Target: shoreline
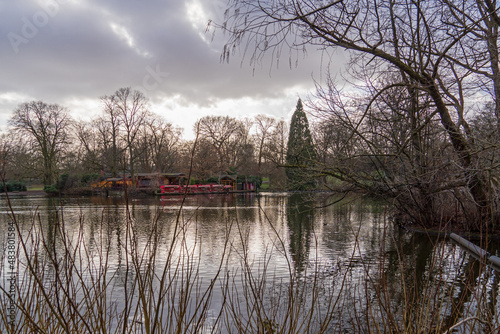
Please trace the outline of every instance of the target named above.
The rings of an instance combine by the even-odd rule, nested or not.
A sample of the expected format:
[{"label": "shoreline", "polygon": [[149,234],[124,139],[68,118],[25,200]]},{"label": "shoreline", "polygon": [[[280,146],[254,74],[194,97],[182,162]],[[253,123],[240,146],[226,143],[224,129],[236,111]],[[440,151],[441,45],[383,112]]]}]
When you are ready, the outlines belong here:
[{"label": "shoreline", "polygon": [[[404,225],[393,222],[400,230],[417,234],[423,234],[434,237],[439,237],[450,238],[452,232],[462,237],[477,241],[480,240],[489,240],[500,241],[500,230],[493,231],[483,235],[479,232],[470,232],[459,229],[453,229],[447,228],[439,229],[439,226],[427,228],[423,228],[417,225],[412,224],[408,225]],[[220,192],[178,193],[167,193],[161,194],[150,190],[142,189],[128,192],[127,196],[134,197],[171,197],[176,197],[184,195],[188,196],[214,194],[218,195],[229,194],[254,193],[259,195],[262,193],[288,193],[293,194],[298,192],[276,191],[269,190],[263,191],[242,191]],[[57,197],[58,195],[49,194],[42,190],[29,190],[25,191],[4,192],[0,193],[0,198],[7,198],[7,194],[10,199],[19,198],[30,198]],[[103,196],[103,194],[98,192],[93,192],[90,194],[88,189],[83,190],[85,191],[64,193],[60,194],[62,196],[82,196],[86,197],[93,196]],[[312,193],[318,193],[318,191],[313,191]],[[327,191],[320,191],[323,193],[329,192]],[[333,195],[337,192],[331,192]]]},{"label": "shoreline", "polygon": [[477,241],[490,240],[496,241],[500,241],[500,231],[493,231],[486,234],[482,234],[479,232],[470,232],[458,229],[444,229],[440,230],[436,228],[438,227],[432,228],[432,227],[427,229],[423,228],[413,225],[407,226],[396,224],[399,229],[410,233],[419,234],[423,234],[434,237],[450,238],[451,234],[455,234],[465,238]]},{"label": "shoreline", "polygon": [[22,191],[4,192],[0,193],[0,198],[4,198],[8,196],[9,198],[30,197],[47,197],[49,196],[45,191],[41,190],[29,190],[27,191]]}]

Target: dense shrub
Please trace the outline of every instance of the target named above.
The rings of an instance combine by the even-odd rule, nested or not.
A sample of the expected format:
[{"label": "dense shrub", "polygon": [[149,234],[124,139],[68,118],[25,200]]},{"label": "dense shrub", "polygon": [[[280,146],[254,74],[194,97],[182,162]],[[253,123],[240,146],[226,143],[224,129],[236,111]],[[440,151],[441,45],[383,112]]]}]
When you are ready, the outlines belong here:
[{"label": "dense shrub", "polygon": [[89,186],[94,181],[99,179],[99,175],[95,173],[87,174],[79,175],[81,174],[71,174],[66,172],[60,175],[57,183],[51,185],[47,185],[44,187],[44,191],[49,194],[57,194],[61,191],[76,190],[85,187]]},{"label": "dense shrub", "polygon": [[85,174],[81,175],[80,181],[82,185],[86,186],[99,179],[100,178],[99,174],[93,173],[89,174]]},{"label": "dense shrub", "polygon": [[44,188],[44,192],[48,193],[46,194],[50,194],[54,195],[59,193],[59,192],[58,188],[56,184],[51,184],[53,185],[45,185]]},{"label": "dense shrub", "polygon": [[12,180],[7,182],[6,181],[5,186],[2,182],[0,185],[0,192],[5,192],[5,188],[8,192],[15,191],[25,191],[28,189],[27,188],[24,182],[15,180]]}]

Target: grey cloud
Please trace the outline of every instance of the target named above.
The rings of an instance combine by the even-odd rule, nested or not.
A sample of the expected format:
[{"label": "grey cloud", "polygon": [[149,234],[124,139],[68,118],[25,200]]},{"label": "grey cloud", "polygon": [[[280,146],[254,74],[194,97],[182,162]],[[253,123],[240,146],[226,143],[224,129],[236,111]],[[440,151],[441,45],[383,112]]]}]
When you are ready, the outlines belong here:
[{"label": "grey cloud", "polygon": [[[51,102],[63,101],[69,98],[95,99],[103,95],[111,94],[118,88],[128,86],[143,88],[153,102],[175,96],[186,103],[202,106],[210,106],[224,99],[253,98],[279,98],[288,87],[312,85],[311,73],[319,68],[319,56],[311,55],[300,63],[298,68],[290,70],[285,58],[279,70],[266,64],[254,71],[245,63],[241,66],[241,57],[237,56],[228,64],[220,64],[221,36],[217,36],[214,44],[207,44],[200,36],[200,31],[195,29],[187,17],[185,1],[140,1],[136,0],[120,1],[83,1],[79,4],[65,0],[53,16],[47,14],[48,22],[37,26],[33,21],[37,14],[45,11],[34,1],[10,2],[0,5],[1,16],[0,29],[2,36],[0,43],[0,69],[2,76],[0,83],[0,93],[14,92]],[[136,44],[132,47],[112,29],[111,22],[126,30]],[[28,30],[26,20],[34,24],[37,31],[33,36],[23,36],[23,27]],[[12,33],[25,38],[16,51],[12,44]],[[206,4],[205,11],[222,10],[218,2]],[[11,113],[0,105],[0,113]],[[153,77],[155,71],[161,74],[158,79]],[[214,16],[223,14],[213,12]],[[198,25],[204,26],[206,21]]]}]

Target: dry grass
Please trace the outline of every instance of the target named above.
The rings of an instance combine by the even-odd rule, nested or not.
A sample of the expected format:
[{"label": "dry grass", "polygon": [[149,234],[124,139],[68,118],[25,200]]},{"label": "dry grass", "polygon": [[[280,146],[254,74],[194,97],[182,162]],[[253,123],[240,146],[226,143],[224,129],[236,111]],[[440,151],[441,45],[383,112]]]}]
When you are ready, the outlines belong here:
[{"label": "dry grass", "polygon": [[[3,277],[0,294],[0,332],[5,333],[317,333],[442,333],[457,330],[466,333],[494,332],[500,329],[497,307],[499,279],[498,274],[455,249],[452,253],[440,239],[434,239],[430,248],[407,236],[389,233],[382,239],[401,238],[390,243],[382,243],[377,253],[366,259],[359,242],[352,251],[351,261],[326,268],[319,255],[309,260],[303,270],[298,270],[290,255],[282,232],[261,212],[273,232],[272,242],[267,246],[262,258],[251,258],[246,230],[238,218],[222,222],[226,236],[224,246],[217,261],[219,267],[211,277],[201,275],[200,253],[202,246],[188,237],[192,222],[179,210],[170,238],[166,240],[161,221],[163,211],[157,207],[146,236],[138,237],[135,220],[126,205],[126,227],[120,244],[113,243],[108,227],[112,223],[104,213],[92,238],[84,233],[85,217],[80,215],[77,229],[66,226],[63,208],[57,208],[55,223],[47,230],[40,214],[34,211],[29,222],[19,222],[13,209],[9,212],[17,233],[16,263],[17,281],[14,300],[16,320],[10,325],[8,308],[11,302],[8,285]],[[286,264],[288,274],[279,276],[270,263],[278,257]],[[237,252],[241,260],[238,268],[228,267],[228,256]],[[230,242],[229,234],[236,234],[239,238],[237,251]],[[460,272],[451,273],[452,263],[463,261]],[[118,248],[119,259],[112,259],[110,248]],[[313,232],[312,244],[319,243]],[[356,239],[360,232],[353,230],[352,234]],[[212,303],[215,295],[218,299],[216,306]],[[1,263],[3,267],[6,262],[4,253]],[[398,246],[387,250],[388,244]],[[1,267],[0,272],[6,272],[7,268]]]}]

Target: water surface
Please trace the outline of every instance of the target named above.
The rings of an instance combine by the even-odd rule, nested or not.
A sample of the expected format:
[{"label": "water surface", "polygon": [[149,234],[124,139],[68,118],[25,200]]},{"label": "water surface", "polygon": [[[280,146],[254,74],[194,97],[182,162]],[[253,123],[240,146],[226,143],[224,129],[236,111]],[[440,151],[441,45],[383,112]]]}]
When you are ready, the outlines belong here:
[{"label": "water surface", "polygon": [[[242,318],[252,321],[252,305],[262,302],[262,308],[274,317],[264,326],[278,326],[280,319],[287,319],[290,308],[280,309],[281,297],[298,286],[304,292],[300,306],[317,309],[314,321],[319,324],[327,318],[328,332],[361,331],[375,324],[388,326],[387,321],[394,315],[394,326],[404,329],[407,314],[429,313],[429,319],[438,316],[440,325],[448,328],[462,319],[473,316],[498,325],[498,273],[484,266],[449,240],[408,233],[399,229],[389,222],[386,205],[374,201],[351,198],[332,205],[337,197],[324,194],[266,194],[195,195],[184,199],[180,196],[126,200],[120,197],[62,198],[18,198],[11,201],[10,208],[4,199],[0,204],[0,229],[5,232],[12,224],[12,211],[28,248],[36,248],[29,235],[39,235],[38,248],[34,251],[40,259],[48,259],[54,254],[62,265],[67,254],[62,250],[71,246],[84,269],[91,262],[96,271],[85,269],[75,280],[89,284],[102,267],[108,274],[107,301],[118,314],[126,307],[124,295],[137,293],[136,285],[147,271],[153,271],[152,294],[160,290],[161,277],[181,283],[189,276],[197,285],[189,296],[189,312],[194,313],[205,291],[210,291],[209,305],[205,314],[204,331],[229,332],[234,318],[229,317],[225,323],[219,320],[220,312],[232,300]],[[22,290],[26,259],[34,257],[32,252],[17,248],[17,284]],[[9,291],[11,274],[4,254],[0,285]],[[51,282],[61,269],[46,260],[43,279]],[[458,327],[458,331],[486,330],[480,322],[467,326]],[[162,311],[166,316],[182,303],[172,295],[172,305]],[[6,249],[10,239],[4,233],[0,238],[0,249]],[[256,301],[252,282],[263,289]],[[423,326],[437,326],[435,322],[419,318]],[[84,298],[80,289],[73,298]],[[5,317],[0,326],[1,332],[6,328]],[[19,311],[15,320],[23,321]],[[5,292],[2,307],[7,307]],[[420,307],[435,308],[423,312]]]}]

